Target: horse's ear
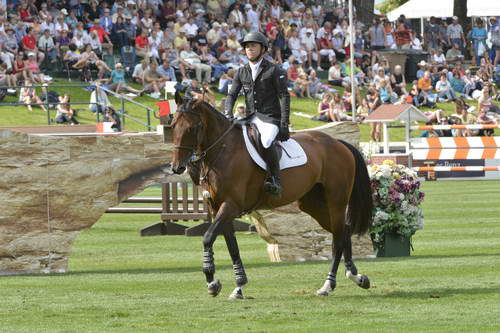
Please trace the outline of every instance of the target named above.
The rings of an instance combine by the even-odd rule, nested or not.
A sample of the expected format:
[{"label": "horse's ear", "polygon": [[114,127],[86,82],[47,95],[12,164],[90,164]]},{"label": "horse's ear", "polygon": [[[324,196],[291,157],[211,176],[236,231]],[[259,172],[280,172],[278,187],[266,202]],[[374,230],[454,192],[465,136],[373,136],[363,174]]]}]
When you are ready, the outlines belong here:
[{"label": "horse's ear", "polygon": [[181,93],[180,94],[179,90],[176,90],[175,95],[175,104],[176,102],[177,106],[180,106],[183,102],[183,97]]}]

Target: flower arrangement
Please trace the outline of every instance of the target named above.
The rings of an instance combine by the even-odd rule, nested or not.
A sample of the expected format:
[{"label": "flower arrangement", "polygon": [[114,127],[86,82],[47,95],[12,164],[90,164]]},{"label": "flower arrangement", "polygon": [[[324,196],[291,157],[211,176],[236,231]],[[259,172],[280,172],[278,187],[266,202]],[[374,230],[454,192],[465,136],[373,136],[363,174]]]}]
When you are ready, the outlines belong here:
[{"label": "flower arrangement", "polygon": [[373,221],[370,235],[375,246],[381,246],[384,242],[384,237],[386,233],[395,233],[403,237],[410,239],[413,234],[418,230],[423,228],[423,215],[422,210],[419,206],[424,198],[424,194],[420,189],[420,182],[418,181],[416,172],[402,165],[395,164],[393,161],[385,160],[382,165],[371,165],[368,169],[371,181],[374,202]]}]

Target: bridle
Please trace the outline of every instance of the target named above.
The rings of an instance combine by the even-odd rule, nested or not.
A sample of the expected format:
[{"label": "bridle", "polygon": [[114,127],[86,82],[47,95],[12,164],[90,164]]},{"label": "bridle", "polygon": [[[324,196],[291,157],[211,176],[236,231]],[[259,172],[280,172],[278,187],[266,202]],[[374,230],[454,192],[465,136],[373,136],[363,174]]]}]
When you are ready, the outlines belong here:
[{"label": "bridle", "polygon": [[[181,145],[172,147],[177,150],[186,150],[192,153],[189,159],[189,163],[193,164],[201,162],[202,160],[206,158],[207,153],[211,150],[220,142],[227,136],[234,126],[234,123],[231,124],[228,129],[207,148],[200,153],[196,153],[196,150],[199,145],[199,140],[198,136],[200,129],[204,130],[202,122],[199,122],[196,126],[196,133],[195,131],[196,142],[195,146],[185,146]],[[177,111],[180,112],[187,113],[195,115],[199,118],[201,118],[200,114],[196,112],[189,110],[182,111]]]}]

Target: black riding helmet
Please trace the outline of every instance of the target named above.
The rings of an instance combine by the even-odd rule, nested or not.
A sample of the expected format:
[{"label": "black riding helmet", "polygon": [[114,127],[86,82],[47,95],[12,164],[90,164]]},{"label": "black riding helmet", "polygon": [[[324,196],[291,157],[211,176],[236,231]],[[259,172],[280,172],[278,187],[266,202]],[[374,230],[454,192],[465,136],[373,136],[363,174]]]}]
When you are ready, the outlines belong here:
[{"label": "black riding helmet", "polygon": [[246,35],[241,43],[242,47],[244,48],[247,42],[248,43],[253,42],[261,44],[266,51],[268,48],[268,43],[267,39],[263,33],[259,32],[251,32]]}]

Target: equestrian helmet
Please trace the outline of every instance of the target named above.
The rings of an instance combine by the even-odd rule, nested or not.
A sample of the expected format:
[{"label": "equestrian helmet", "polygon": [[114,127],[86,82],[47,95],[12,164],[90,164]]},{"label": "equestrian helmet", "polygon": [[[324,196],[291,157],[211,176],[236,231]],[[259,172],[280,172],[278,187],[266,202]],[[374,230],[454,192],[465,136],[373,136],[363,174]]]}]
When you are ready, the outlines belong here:
[{"label": "equestrian helmet", "polygon": [[268,47],[268,43],[267,39],[263,33],[259,32],[251,32],[246,35],[241,43],[241,44],[244,48],[246,44],[252,42],[258,43],[261,44],[266,50]]}]

